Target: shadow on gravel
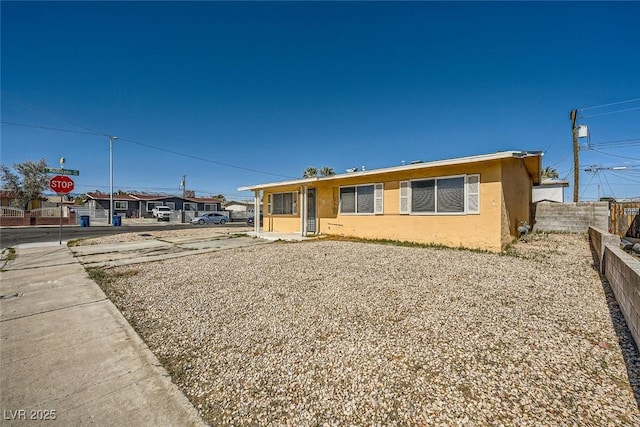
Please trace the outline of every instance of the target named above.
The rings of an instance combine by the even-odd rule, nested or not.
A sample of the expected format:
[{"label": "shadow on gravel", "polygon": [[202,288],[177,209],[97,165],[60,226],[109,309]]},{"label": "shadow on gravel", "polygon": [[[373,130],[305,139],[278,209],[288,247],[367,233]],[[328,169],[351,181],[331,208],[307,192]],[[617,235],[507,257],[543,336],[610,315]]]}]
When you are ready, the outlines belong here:
[{"label": "shadow on gravel", "polygon": [[600,274],[599,261],[599,257],[592,245],[590,245],[593,261],[592,267],[598,272],[606,298],[612,324],[618,337],[618,343],[623,355],[630,385],[632,389],[638,408],[640,409],[640,353],[631,333],[611,287],[605,276]]}]

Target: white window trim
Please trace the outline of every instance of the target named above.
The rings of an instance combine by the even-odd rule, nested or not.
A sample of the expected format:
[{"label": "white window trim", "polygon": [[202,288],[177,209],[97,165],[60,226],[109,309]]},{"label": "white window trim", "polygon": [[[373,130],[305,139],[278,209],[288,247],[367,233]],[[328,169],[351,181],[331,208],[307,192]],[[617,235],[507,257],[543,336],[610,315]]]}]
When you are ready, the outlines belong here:
[{"label": "white window trim", "polygon": [[[470,174],[466,175],[465,182],[465,210],[468,215],[476,215],[480,214],[480,185],[481,183],[480,178],[480,174]],[[469,210],[469,200],[470,196],[477,196],[477,210]],[[477,179],[477,191],[472,193],[470,190],[471,184],[469,183],[470,179]]]},{"label": "white window trim", "polygon": [[[121,201],[115,200],[114,203],[114,210],[128,210],[128,201]],[[124,203],[124,207],[118,207],[118,204],[121,204]]]},{"label": "white window trim", "polygon": [[[298,216],[298,207],[299,191],[283,191],[281,192],[268,193],[267,198],[267,211],[269,215],[287,217]],[[292,214],[273,214],[273,196],[278,194],[292,194]]]},{"label": "white window trim", "polygon": [[[352,216],[365,216],[380,215],[384,213],[383,205],[381,213],[376,211],[376,190],[380,185],[382,188],[382,193],[379,200],[382,200],[382,205],[384,199],[384,183],[363,183],[365,184],[345,185],[339,187],[338,195],[339,201],[339,207],[338,211],[339,215]],[[374,186],[374,212],[365,213],[361,213],[357,212],[358,208],[357,203],[357,188],[363,186]],[[342,202],[340,196],[340,190],[343,188],[356,188],[355,199],[355,208],[356,212],[342,212]]]},{"label": "white window trim", "polygon": [[[183,210],[191,212],[193,212],[197,211],[197,203],[189,202],[184,202],[183,205]],[[187,206],[194,208],[195,209],[186,209],[186,205]]]},{"label": "white window trim", "polygon": [[374,186],[374,214],[379,215],[384,215],[384,183],[376,183]]},{"label": "white window trim", "polygon": [[[440,176],[416,179],[408,181],[401,181],[401,186],[403,182],[408,182],[408,202],[409,215],[422,216],[454,216],[475,215],[480,214],[480,174],[461,174],[459,175]],[[411,182],[416,182],[432,180],[436,181],[435,187],[435,208],[437,211],[437,180],[444,179],[448,179],[452,178],[464,178],[464,212],[413,212],[411,201],[412,200],[411,193]],[[478,177],[478,190],[477,194],[478,198],[478,210],[474,212],[468,210],[468,195],[469,197],[468,189],[469,185],[468,181],[468,177]]]},{"label": "white window trim", "polygon": [[[213,203],[205,203],[203,207],[205,212],[217,212],[217,204]],[[208,209],[208,207],[211,208],[213,209]]]},{"label": "white window trim", "polygon": [[[407,181],[399,181],[399,213],[403,215],[407,215],[411,213],[411,188],[410,181],[406,180]],[[405,202],[406,209],[402,209],[403,203],[403,198]],[[406,193],[403,195],[403,187]]]},{"label": "white window trim", "polygon": [[147,201],[145,206],[146,206],[147,213],[148,212],[152,212],[153,208],[156,206],[164,206],[163,202],[153,201]]}]

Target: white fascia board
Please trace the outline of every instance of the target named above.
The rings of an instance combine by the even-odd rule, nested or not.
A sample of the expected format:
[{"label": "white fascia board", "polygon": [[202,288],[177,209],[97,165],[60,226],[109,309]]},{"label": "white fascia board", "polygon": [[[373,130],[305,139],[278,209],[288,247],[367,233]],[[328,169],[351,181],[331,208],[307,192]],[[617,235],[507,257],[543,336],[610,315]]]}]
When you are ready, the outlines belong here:
[{"label": "white fascia board", "polygon": [[251,186],[239,187],[237,191],[253,191],[268,188],[307,184],[318,181],[346,179],[356,177],[375,175],[400,171],[409,171],[413,170],[472,163],[488,161],[514,157],[521,158],[544,155],[541,151],[505,151],[491,154],[472,156],[434,161],[369,170],[365,171],[346,173],[324,177],[309,178],[271,183],[262,184]]}]

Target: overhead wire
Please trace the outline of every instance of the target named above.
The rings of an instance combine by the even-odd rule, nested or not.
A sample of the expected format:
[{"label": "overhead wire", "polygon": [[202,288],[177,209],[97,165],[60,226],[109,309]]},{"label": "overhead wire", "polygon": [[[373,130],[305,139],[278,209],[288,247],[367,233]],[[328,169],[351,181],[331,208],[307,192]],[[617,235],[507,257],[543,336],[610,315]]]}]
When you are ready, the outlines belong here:
[{"label": "overhead wire", "polygon": [[611,187],[611,186],[606,176],[606,174],[602,174],[603,177],[605,182],[607,183],[607,187],[608,186],[612,196],[615,198],[615,193]]},{"label": "overhead wire", "polygon": [[585,193],[589,187],[591,183],[595,177],[595,176],[599,174],[597,173],[598,172],[594,173],[590,180],[583,190],[582,194],[580,195],[580,199],[582,199],[583,198]]},{"label": "overhead wire", "polygon": [[[12,100],[17,103],[40,112],[50,115],[55,118],[81,128],[89,132],[83,132],[65,129],[25,124],[16,124],[16,125],[55,131],[81,133],[84,133],[99,136],[113,137],[114,135],[105,133],[85,126],[74,121],[65,118],[59,115],[32,105],[21,100],[11,95],[4,91],[2,91],[3,96],[7,96]],[[296,177],[240,166],[183,153],[135,141],[127,138],[119,137],[118,140],[134,144],[180,156],[219,165],[222,166],[257,173],[291,179],[295,179]],[[12,122],[7,122],[7,124],[15,124]]]},{"label": "overhead wire", "polygon": [[21,100],[5,91],[1,91],[2,95],[8,97],[15,102],[29,108],[49,115],[67,123],[98,134],[104,136],[112,136],[112,135],[87,127],[74,121],[68,119],[64,117],[28,103]]},{"label": "overhead wire", "polygon": [[633,98],[635,99],[624,100],[622,101],[605,104],[581,108],[578,109],[578,111],[582,111],[592,109],[605,107],[627,103],[638,101],[640,101],[640,98]]},{"label": "overhead wire", "polygon": [[601,116],[614,114],[618,113],[631,111],[636,110],[640,110],[640,106],[638,107],[633,107],[631,108],[612,111],[607,112],[599,113],[583,116],[579,116],[579,118],[583,119]]},{"label": "overhead wire", "polygon": [[640,158],[631,157],[627,156],[622,156],[609,153],[593,148],[592,151],[593,151],[603,154],[613,157],[631,160],[640,160]]},{"label": "overhead wire", "polygon": [[0,121],[1,124],[33,128],[49,130],[64,132],[72,133],[85,134],[91,135],[104,136],[103,134],[94,132],[65,129],[50,127],[35,125],[20,123],[4,121]]}]

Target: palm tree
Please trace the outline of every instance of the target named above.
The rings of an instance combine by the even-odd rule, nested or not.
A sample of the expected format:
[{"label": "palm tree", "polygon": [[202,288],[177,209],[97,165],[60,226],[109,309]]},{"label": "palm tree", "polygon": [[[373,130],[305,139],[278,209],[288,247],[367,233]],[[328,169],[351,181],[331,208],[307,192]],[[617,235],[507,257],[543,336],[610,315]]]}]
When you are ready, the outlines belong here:
[{"label": "palm tree", "polygon": [[556,169],[548,166],[549,167],[545,167],[542,171],[542,178],[545,179],[554,179],[559,178],[559,175]]},{"label": "palm tree", "polygon": [[303,178],[308,178],[317,177],[318,175],[318,169],[314,167],[310,166],[303,172]]},{"label": "palm tree", "polygon": [[333,168],[326,166],[324,166],[319,170],[320,176],[331,176],[335,175],[335,172]]}]

